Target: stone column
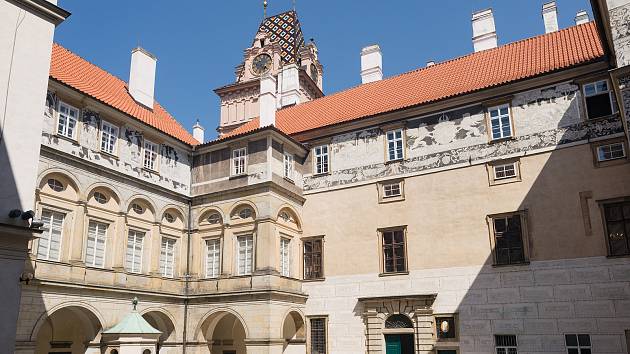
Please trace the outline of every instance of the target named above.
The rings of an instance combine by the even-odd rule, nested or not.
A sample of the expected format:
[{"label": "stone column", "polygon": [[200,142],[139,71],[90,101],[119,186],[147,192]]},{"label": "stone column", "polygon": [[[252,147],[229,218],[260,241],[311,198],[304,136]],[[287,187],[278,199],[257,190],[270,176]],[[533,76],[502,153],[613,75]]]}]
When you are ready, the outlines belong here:
[{"label": "stone column", "polygon": [[64,226],[64,232],[69,232],[71,237],[67,238],[69,247],[68,258],[71,264],[83,265],[84,263],[83,259],[84,239],[86,236],[86,231],[85,227],[87,222],[86,216],[86,201],[79,201],[74,210],[74,218],[71,227]]},{"label": "stone column", "polygon": [[127,231],[125,216],[126,213],[120,212],[116,219],[114,236],[111,245],[112,246],[110,254],[112,254],[113,259],[112,262],[112,269],[116,270],[115,283],[117,285],[126,285],[126,277],[124,274],[125,257],[126,253]]},{"label": "stone column", "polygon": [[366,348],[368,354],[372,354],[381,353],[383,345],[382,341],[383,337],[382,330],[383,325],[383,320],[381,315],[376,307],[371,305],[365,304],[366,310],[364,313],[364,318],[366,329]]},{"label": "stone column", "polygon": [[235,238],[232,230],[229,225],[225,225],[224,232],[224,236],[222,240],[221,247],[221,273],[222,277],[225,277],[237,274],[237,269],[235,269],[236,255],[235,256],[236,248],[236,238]]},{"label": "stone column", "polygon": [[431,308],[416,308],[414,312],[415,322],[416,353],[420,354],[425,353],[427,354],[432,353],[434,341],[433,334],[433,318],[432,316],[433,312]]},{"label": "stone column", "polygon": [[151,228],[150,243],[150,249],[148,253],[148,257],[149,261],[147,265],[148,273],[151,275],[158,276],[160,275],[159,268],[159,263],[161,248],[161,235],[159,225],[158,223],[154,223]]},{"label": "stone column", "polygon": [[273,273],[279,273],[279,268],[278,255],[279,251],[277,245],[278,241],[276,237],[275,225],[269,220],[258,223],[257,227],[255,247],[256,247],[255,254],[255,267],[254,271],[258,273],[268,274]]}]

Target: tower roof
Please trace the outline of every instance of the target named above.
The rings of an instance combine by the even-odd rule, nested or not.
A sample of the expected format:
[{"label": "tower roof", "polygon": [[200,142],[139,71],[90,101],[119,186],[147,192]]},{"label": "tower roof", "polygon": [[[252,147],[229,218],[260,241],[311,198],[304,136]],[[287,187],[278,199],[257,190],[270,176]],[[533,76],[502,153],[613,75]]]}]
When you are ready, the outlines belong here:
[{"label": "tower roof", "polygon": [[103,332],[105,334],[161,334],[161,332],[150,325],[139,313],[134,310],[134,311],[129,314],[121,321],[113,327]]},{"label": "tower roof", "polygon": [[281,56],[283,64],[297,63],[298,50],[304,45],[304,40],[303,35],[296,11],[292,10],[272,16],[266,18],[262,21],[256,34],[265,33],[269,35],[272,42],[278,42],[281,48]]}]

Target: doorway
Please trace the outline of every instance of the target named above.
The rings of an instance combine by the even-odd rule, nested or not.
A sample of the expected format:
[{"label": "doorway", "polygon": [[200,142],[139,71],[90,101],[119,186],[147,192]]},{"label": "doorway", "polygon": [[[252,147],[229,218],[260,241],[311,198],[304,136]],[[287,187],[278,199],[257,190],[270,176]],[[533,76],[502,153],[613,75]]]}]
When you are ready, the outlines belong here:
[{"label": "doorway", "polygon": [[414,334],[385,334],[386,354],[415,354],[414,345]]}]

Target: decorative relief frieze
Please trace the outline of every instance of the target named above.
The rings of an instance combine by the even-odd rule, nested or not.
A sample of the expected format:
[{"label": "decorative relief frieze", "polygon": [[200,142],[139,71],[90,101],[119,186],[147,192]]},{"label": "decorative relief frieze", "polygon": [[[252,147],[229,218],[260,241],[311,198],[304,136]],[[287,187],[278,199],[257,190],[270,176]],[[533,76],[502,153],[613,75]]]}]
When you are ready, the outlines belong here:
[{"label": "decorative relief frieze", "polygon": [[417,156],[398,163],[380,163],[335,171],[329,175],[321,176],[304,177],[304,191],[341,186],[354,183],[392,177],[461,164],[471,163],[478,160],[496,159],[508,155],[517,154],[575,142],[591,138],[600,137],[623,132],[621,122],[616,117],[595,122],[585,122],[569,126],[518,137],[514,139],[498,143],[490,144],[486,143]]}]

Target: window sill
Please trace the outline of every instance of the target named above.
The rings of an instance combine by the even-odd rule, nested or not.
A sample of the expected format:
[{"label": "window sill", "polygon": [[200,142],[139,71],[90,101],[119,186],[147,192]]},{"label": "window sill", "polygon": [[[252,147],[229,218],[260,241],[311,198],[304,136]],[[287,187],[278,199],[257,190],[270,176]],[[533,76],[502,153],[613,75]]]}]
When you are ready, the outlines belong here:
[{"label": "window sill", "polygon": [[288,177],[283,177],[284,180],[292,184],[295,184],[294,180]]},{"label": "window sill", "polygon": [[519,263],[501,264],[492,264],[492,267],[500,268],[507,267],[511,267],[513,266],[518,267],[527,266],[531,265],[529,261],[524,261]]},{"label": "window sill", "polygon": [[617,112],[613,113],[612,114],[594,118],[587,117],[586,121],[587,120],[589,122],[596,122],[606,120],[613,118],[617,118],[619,117],[619,113]]},{"label": "window sill", "polygon": [[156,170],[151,169],[144,167],[141,169],[146,172],[158,175],[160,175],[160,173]]},{"label": "window sill", "polygon": [[626,157],[619,157],[621,158],[617,158],[601,161],[597,160],[595,163],[595,167],[598,168],[602,168],[612,166],[620,165],[628,163],[630,160]]},{"label": "window sill", "polygon": [[112,153],[107,152],[105,151],[99,150],[99,153],[105,157],[114,158],[112,159],[119,160],[119,157]]},{"label": "window sill", "polygon": [[401,272],[397,272],[381,273],[380,272],[379,277],[383,277],[398,276],[409,275],[409,273],[408,271],[405,271]]},{"label": "window sill", "polygon": [[519,182],[523,181],[522,180],[519,175],[514,177],[504,178],[491,180],[490,185],[491,186],[496,186],[501,185],[514,183]]},{"label": "window sill", "polygon": [[393,196],[391,197],[382,197],[379,201],[380,204],[384,204],[389,203],[402,201],[406,200],[404,196]]},{"label": "window sill", "polygon": [[328,172],[318,173],[314,173],[310,176],[313,177],[321,177],[326,176],[331,174],[329,170]]},{"label": "window sill", "polygon": [[54,136],[58,138],[69,142],[76,146],[80,146],[78,139],[69,137],[62,135],[58,134],[54,134]]},{"label": "window sill", "polygon": [[229,178],[229,180],[231,180],[243,178],[249,176],[245,173],[241,174],[235,175],[230,175]]},{"label": "window sill", "polygon": [[306,279],[302,279],[302,282],[322,282],[326,280],[326,278],[324,277],[322,278],[316,278]]},{"label": "window sill", "polygon": [[386,165],[395,163],[399,163],[404,161],[404,158],[399,158],[397,159],[387,160],[383,163]]},{"label": "window sill", "polygon": [[505,137],[501,138],[493,139],[488,142],[488,144],[495,144],[502,143],[508,141],[515,140],[515,137],[513,136],[509,136],[511,137]]}]

